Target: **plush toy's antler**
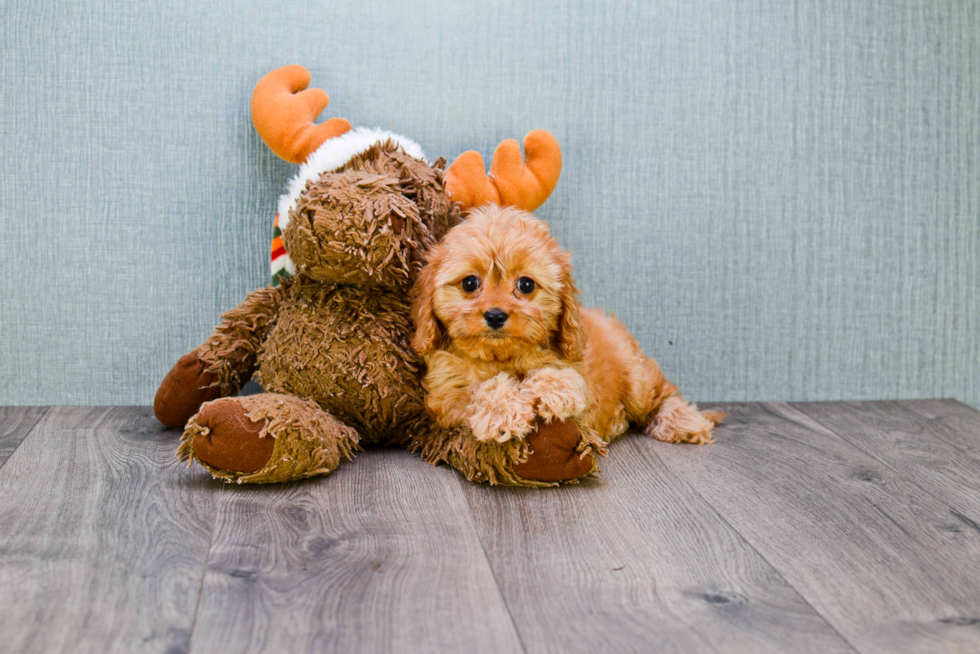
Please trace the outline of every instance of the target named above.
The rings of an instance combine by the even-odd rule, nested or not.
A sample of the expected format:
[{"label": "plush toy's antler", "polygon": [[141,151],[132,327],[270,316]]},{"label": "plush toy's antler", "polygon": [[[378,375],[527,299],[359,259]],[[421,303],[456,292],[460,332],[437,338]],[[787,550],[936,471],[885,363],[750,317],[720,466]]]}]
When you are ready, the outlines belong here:
[{"label": "plush toy's antler", "polygon": [[340,118],[334,118],[316,126],[312,123],[329,103],[329,96],[321,89],[306,89],[312,77],[303,66],[292,65],[277,69],[265,75],[254,87],[251,104],[251,113],[255,129],[269,148],[282,159],[294,163],[301,163],[326,140],[339,136],[350,130],[351,126],[348,121]]},{"label": "plush toy's antler", "polygon": [[557,184],[560,175],[562,162],[561,150],[555,138],[545,130],[534,130],[526,135],[524,141],[525,156],[522,160],[520,147],[515,139],[509,139],[499,144],[495,151],[489,177],[486,173],[484,162],[480,154],[474,151],[467,151],[460,155],[448,169],[445,176],[447,189],[452,199],[461,202],[465,209],[491,203],[506,206],[514,206],[531,211],[543,204]]}]

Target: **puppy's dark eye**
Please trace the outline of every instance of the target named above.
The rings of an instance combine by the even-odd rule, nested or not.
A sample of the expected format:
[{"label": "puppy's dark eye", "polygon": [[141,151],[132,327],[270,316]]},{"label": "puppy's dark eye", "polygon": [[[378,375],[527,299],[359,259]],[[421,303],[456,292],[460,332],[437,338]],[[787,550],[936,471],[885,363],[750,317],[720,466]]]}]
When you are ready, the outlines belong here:
[{"label": "puppy's dark eye", "polygon": [[462,287],[465,292],[474,292],[479,288],[480,284],[478,277],[472,275],[464,278],[461,283]]},{"label": "puppy's dark eye", "polygon": [[531,279],[527,277],[521,277],[517,283],[517,287],[520,292],[525,294],[529,294],[534,291],[535,286],[535,282]]}]

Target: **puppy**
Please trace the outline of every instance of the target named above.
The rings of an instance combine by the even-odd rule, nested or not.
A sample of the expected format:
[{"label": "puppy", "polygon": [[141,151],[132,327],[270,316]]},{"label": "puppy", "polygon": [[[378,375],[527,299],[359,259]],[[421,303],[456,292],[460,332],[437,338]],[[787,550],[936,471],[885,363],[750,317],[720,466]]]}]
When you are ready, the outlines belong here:
[{"label": "puppy", "polygon": [[631,423],[661,441],[709,444],[713,426],[725,417],[721,412],[702,412],[681,398],[675,385],[665,379],[655,360],[645,357],[634,338],[620,322],[599,309],[581,310],[568,254],[560,249],[544,222],[519,209],[487,206],[471,211],[465,221],[450,230],[439,245],[433,248],[413,290],[413,317],[417,328],[411,345],[425,358],[427,371],[423,381],[428,409],[441,427],[468,426],[477,440],[502,442],[526,437],[539,421],[573,420],[608,443],[626,431]]}]

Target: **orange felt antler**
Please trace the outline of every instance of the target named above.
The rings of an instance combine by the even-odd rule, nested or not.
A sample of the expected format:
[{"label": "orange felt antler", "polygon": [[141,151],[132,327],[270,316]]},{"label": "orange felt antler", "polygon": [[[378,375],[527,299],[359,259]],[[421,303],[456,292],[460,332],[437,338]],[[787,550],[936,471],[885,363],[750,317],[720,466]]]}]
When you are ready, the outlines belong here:
[{"label": "orange felt antler", "polygon": [[534,130],[526,135],[524,141],[524,159],[516,139],[509,139],[499,144],[494,154],[489,177],[486,173],[484,162],[480,154],[474,151],[467,151],[460,155],[446,171],[446,187],[452,199],[461,202],[466,209],[490,203],[505,206],[515,206],[530,212],[543,204],[557,184],[560,175],[562,162],[561,150],[555,138],[545,130]]},{"label": "orange felt antler", "polygon": [[294,163],[301,163],[326,140],[343,134],[351,129],[350,122],[340,118],[333,118],[319,125],[312,124],[329,102],[329,96],[321,89],[307,89],[312,75],[303,67],[296,64],[277,69],[265,75],[255,86],[251,102],[251,113],[255,129],[269,148],[282,159]]}]

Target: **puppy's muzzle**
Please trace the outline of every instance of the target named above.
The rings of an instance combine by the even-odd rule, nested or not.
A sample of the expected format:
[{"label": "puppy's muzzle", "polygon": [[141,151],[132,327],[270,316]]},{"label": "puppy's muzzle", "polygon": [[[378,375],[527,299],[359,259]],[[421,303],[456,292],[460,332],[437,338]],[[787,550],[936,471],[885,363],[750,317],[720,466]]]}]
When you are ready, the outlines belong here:
[{"label": "puppy's muzzle", "polygon": [[484,317],[486,323],[491,329],[496,330],[500,329],[506,322],[508,318],[508,314],[500,309],[498,308],[493,308],[485,312]]}]

